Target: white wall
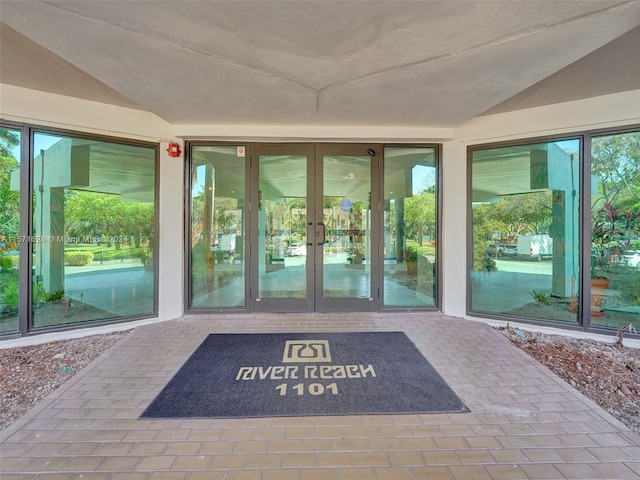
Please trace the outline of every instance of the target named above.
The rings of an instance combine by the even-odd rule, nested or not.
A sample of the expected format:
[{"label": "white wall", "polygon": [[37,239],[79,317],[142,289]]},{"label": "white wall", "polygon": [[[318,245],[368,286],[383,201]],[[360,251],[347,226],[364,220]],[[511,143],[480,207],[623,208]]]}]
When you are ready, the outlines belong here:
[{"label": "white wall", "polygon": [[159,320],[178,318],[183,313],[183,258],[182,254],[183,242],[182,228],[183,218],[183,176],[184,154],[179,158],[168,157],[167,140],[177,141],[173,135],[173,127],[157,116],[148,112],[43,92],[2,84],[0,88],[0,117],[4,120],[88,133],[157,143],[162,142],[160,146],[159,253]]},{"label": "white wall", "polygon": [[115,136],[155,142],[163,138],[169,138],[173,136],[172,126],[155,115],[145,111],[104,104],[96,102],[8,85],[0,83],[0,116],[5,120],[21,122],[104,135]]},{"label": "white wall", "polygon": [[443,198],[442,213],[442,245],[440,245],[442,258],[442,281],[443,289],[442,306],[444,313],[454,316],[463,317],[466,311],[465,301],[466,295],[466,248],[467,243],[466,220],[466,145],[459,141],[451,141],[443,145],[442,174],[443,178],[442,193]]},{"label": "white wall", "polygon": [[160,150],[160,184],[159,188],[160,196],[160,211],[159,226],[160,230],[159,247],[159,273],[158,277],[159,285],[158,297],[159,317],[163,319],[179,318],[184,312],[184,293],[184,234],[183,230],[184,212],[184,147],[180,141],[181,157],[169,157],[167,150],[168,142],[162,142]]},{"label": "white wall", "polygon": [[514,112],[477,117],[456,128],[453,141],[444,144],[443,169],[444,182],[443,191],[444,198],[443,253],[444,313],[456,316],[464,316],[466,311],[466,238],[470,233],[466,232],[466,148],[471,145],[524,139],[622,126],[640,125],[640,90],[632,91],[522,110]]},{"label": "white wall", "polygon": [[640,123],[640,89],[632,91],[539,107],[501,114],[482,116],[477,117],[457,127],[455,133],[455,140],[470,144],[476,144],[552,135],[562,133],[578,132]]},{"label": "white wall", "polygon": [[294,125],[174,125],[174,134],[179,137],[190,139],[203,139],[220,141],[283,142],[370,142],[374,143],[389,142],[417,143],[422,142],[441,142],[451,140],[455,129],[448,127],[415,127],[353,126]]}]

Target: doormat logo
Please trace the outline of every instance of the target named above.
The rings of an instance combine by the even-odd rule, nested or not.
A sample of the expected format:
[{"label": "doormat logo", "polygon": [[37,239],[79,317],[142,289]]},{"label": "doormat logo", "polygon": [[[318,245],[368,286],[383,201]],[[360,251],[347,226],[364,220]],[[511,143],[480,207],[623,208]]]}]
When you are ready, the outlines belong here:
[{"label": "doormat logo", "polygon": [[331,362],[331,357],[328,340],[287,340],[285,345],[282,363],[306,363]]}]

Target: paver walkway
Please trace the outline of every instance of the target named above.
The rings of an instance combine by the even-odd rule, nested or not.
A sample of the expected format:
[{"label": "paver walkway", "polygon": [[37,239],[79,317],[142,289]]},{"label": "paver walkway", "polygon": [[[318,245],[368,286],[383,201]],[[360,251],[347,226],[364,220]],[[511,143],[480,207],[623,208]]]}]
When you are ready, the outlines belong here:
[{"label": "paver walkway", "polygon": [[[2,434],[0,473],[3,479],[94,480],[294,480],[541,479],[640,479],[640,437],[514,346],[488,325],[430,313],[324,314],[188,316],[177,320],[139,327]],[[209,333],[368,331],[404,331],[470,408],[470,413],[422,415],[385,415],[228,419],[139,420],[138,416]]]}]

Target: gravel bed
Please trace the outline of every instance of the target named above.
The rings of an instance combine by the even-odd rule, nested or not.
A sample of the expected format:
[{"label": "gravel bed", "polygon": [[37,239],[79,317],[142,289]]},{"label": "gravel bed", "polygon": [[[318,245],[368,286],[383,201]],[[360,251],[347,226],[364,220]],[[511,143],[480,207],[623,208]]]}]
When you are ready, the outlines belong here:
[{"label": "gravel bed", "polygon": [[75,339],[51,342],[39,345],[9,348],[0,350],[0,430],[4,429],[19,418],[42,399],[77,373],[126,335],[130,330],[106,334],[96,335]]}]

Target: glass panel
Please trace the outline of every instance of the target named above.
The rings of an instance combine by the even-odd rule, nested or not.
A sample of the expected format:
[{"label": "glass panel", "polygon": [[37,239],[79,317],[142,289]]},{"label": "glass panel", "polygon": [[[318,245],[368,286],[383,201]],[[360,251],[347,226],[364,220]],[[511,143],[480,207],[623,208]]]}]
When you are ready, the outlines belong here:
[{"label": "glass panel", "polygon": [[472,166],[473,249],[471,279],[471,310],[577,323],[576,307],[579,273],[579,219],[578,215],[580,146],[579,139],[473,151]]},{"label": "glass panel", "polygon": [[618,328],[630,324],[640,331],[640,131],[594,138],[592,142],[592,185],[591,208],[592,228],[591,257],[591,282],[592,286],[591,305],[592,325],[600,325]]},{"label": "glass panel", "polygon": [[30,238],[34,262],[32,288],[33,328],[143,315],[154,314],[155,280],[154,267],[155,189],[156,150],[152,148],[39,133],[34,135],[33,182],[33,234]]},{"label": "glass panel", "polygon": [[0,203],[1,207],[0,212],[0,333],[17,331],[19,327],[18,307],[19,297],[19,263],[18,240],[20,221],[20,155],[21,137],[19,131],[10,129],[0,128]]},{"label": "glass panel", "polygon": [[325,227],[325,240],[323,250],[323,297],[328,298],[371,298],[371,271],[370,236],[371,214],[370,206],[371,178],[370,168],[371,160],[369,156],[324,156],[323,161],[323,220]]},{"label": "glass panel", "polygon": [[259,159],[259,223],[258,227],[259,245],[258,258],[259,280],[259,299],[304,299],[307,295],[307,162],[306,156],[275,155],[261,155]]},{"label": "glass panel", "polygon": [[191,185],[191,306],[196,307],[235,308],[245,306],[245,161],[244,146],[194,146],[192,150]]},{"label": "glass panel", "polygon": [[404,147],[387,147],[384,152],[384,274],[384,307],[419,307],[436,306],[436,293],[435,274],[436,270],[437,204],[436,165],[436,150],[432,148]]}]

